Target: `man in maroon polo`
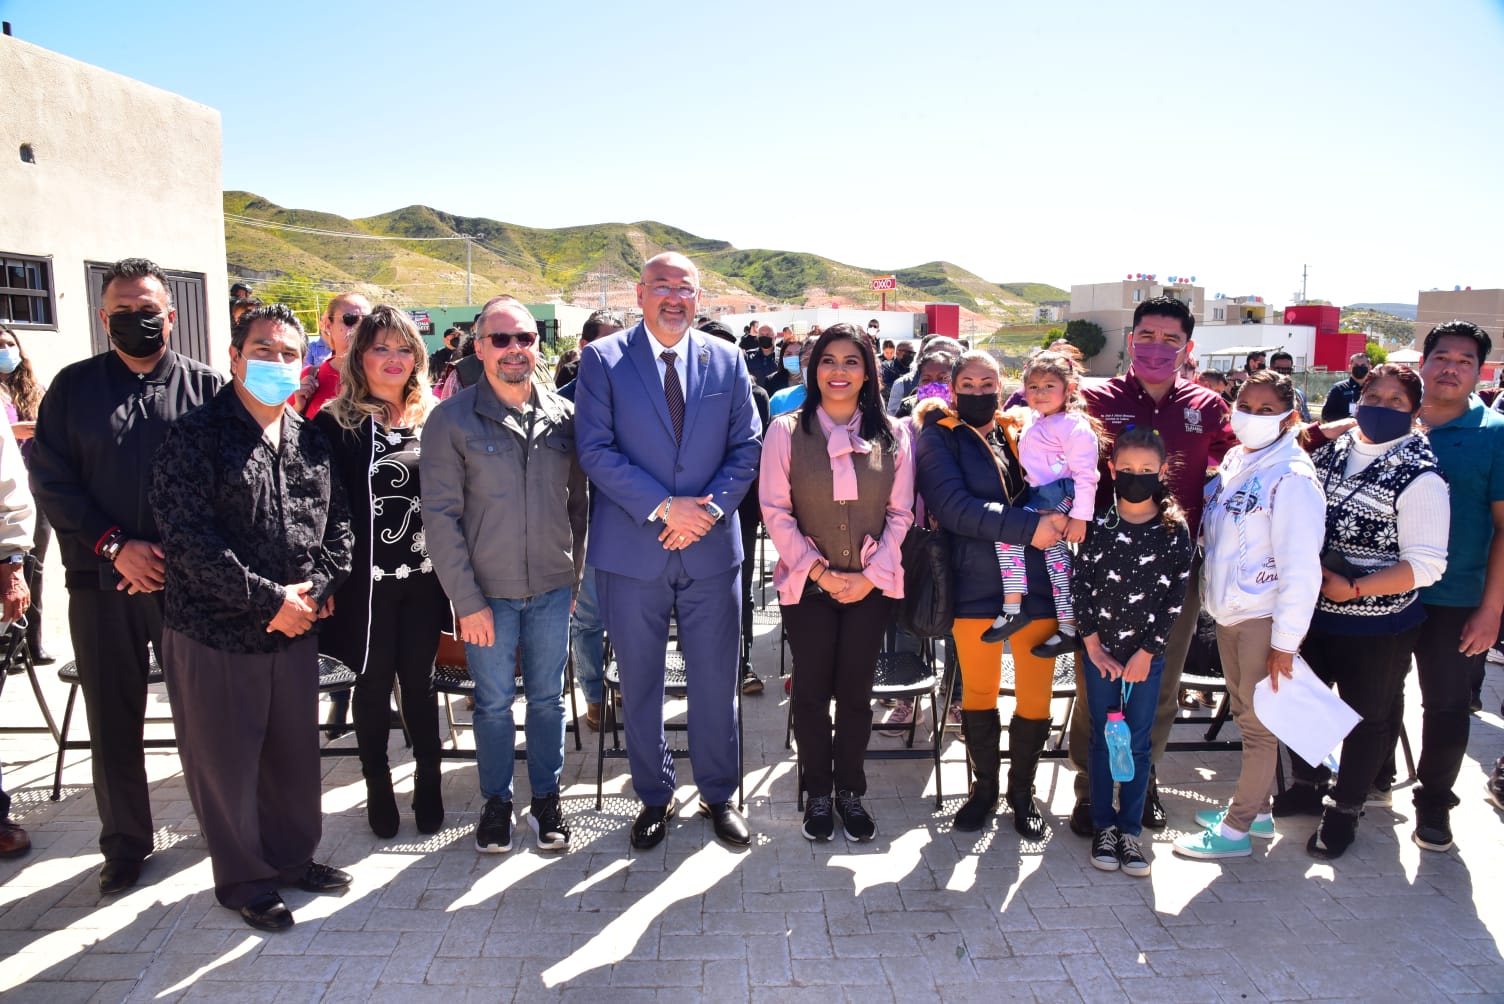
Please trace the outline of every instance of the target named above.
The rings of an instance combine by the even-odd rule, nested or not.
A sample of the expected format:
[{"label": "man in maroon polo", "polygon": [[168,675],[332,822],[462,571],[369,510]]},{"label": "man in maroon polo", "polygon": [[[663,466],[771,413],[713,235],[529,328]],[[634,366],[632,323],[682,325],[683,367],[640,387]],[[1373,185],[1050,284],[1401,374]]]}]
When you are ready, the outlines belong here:
[{"label": "man in maroon polo", "polygon": [[[1193,539],[1197,536],[1203,505],[1203,485],[1236,440],[1231,430],[1228,404],[1217,394],[1179,375],[1179,368],[1193,349],[1194,318],[1185,304],[1171,297],[1161,295],[1142,302],[1136,309],[1129,344],[1130,370],[1125,374],[1081,388],[1089,411],[1103,426],[1109,440],[1128,426],[1151,426],[1161,435],[1167,449],[1170,467],[1168,478],[1171,493],[1185,512]],[[1200,557],[1194,559],[1183,609],[1170,634],[1153,730],[1151,758],[1156,765],[1164,751],[1178,708],[1179,682],[1200,609]],[[1076,802],[1070,821],[1072,832],[1090,838],[1092,832],[1086,764],[1090,728],[1083,686],[1078,679],[1078,698],[1070,726],[1069,748],[1071,761],[1078,771],[1075,784]],[[1160,829],[1168,822],[1152,776],[1143,822],[1146,827]],[[1098,512],[1106,508],[1113,500],[1113,478],[1106,468],[1105,451],[1097,501]]]}]

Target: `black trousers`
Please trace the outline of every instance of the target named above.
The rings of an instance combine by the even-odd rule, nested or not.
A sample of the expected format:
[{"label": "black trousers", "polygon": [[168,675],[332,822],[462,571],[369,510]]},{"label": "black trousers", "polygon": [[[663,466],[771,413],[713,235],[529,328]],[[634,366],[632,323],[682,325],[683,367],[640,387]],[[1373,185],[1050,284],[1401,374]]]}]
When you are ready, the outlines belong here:
[{"label": "black trousers", "polygon": [[[872,715],[871,698],[876,659],[893,612],[894,601],[875,590],[855,604],[840,604],[825,594],[808,588],[798,604],[782,605],[782,614],[796,671],[792,688],[793,724],[804,791],[811,796],[830,795],[833,789],[863,795],[866,791],[864,756],[871,734]],[[830,700],[835,699],[834,736],[830,712]]]},{"label": "black trousers", "polygon": [[[1299,652],[1322,681],[1335,685],[1340,698],[1363,717],[1343,742],[1338,783],[1331,797],[1341,808],[1361,809],[1387,751],[1392,749],[1395,738],[1390,712],[1395,696],[1399,694],[1422,628],[1418,626],[1396,634],[1373,636],[1338,635],[1314,630],[1308,634]],[[1323,765],[1310,765],[1292,752],[1292,774],[1296,779],[1313,784],[1325,783],[1331,772]]]},{"label": "black trousers", "polygon": [[89,730],[94,794],[101,822],[100,849],[106,860],[143,860],[153,849],[153,827],[144,757],[143,736],[149,666],[148,642],[161,654],[162,630],[161,593],[130,595],[123,591],[83,587],[70,589],[69,624]]},{"label": "black trousers", "polygon": [[43,609],[43,567],[49,550],[53,535],[52,527],[41,507],[35,509],[36,517],[32,554],[35,561],[35,569],[31,587],[31,598],[28,613],[27,638],[34,654],[41,645],[41,628]]},{"label": "black trousers", "polygon": [[209,850],[216,896],[221,905],[238,909],[262,895],[298,882],[311,862],[322,832],[319,738],[315,727],[319,677],[316,635],[305,635],[273,654],[233,654],[206,646],[176,631],[166,631],[162,656],[187,790]]},{"label": "black trousers", "polygon": [[1438,804],[1449,808],[1459,803],[1453,791],[1467,748],[1471,723],[1470,702],[1476,677],[1483,672],[1486,655],[1466,656],[1458,650],[1463,626],[1476,608],[1427,605],[1425,621],[1414,651],[1423,708],[1423,727],[1420,758],[1417,767],[1419,786],[1414,797],[1418,803]]},{"label": "black trousers", "polygon": [[447,619],[447,601],[435,575],[418,573],[405,579],[387,578],[373,584],[365,668],[355,683],[352,705],[357,742],[363,769],[385,773],[388,768],[387,749],[390,736],[389,699],[395,679],[400,685],[403,716],[417,761],[437,761],[440,751],[437,704],[433,689],[433,671],[440,631]]}]

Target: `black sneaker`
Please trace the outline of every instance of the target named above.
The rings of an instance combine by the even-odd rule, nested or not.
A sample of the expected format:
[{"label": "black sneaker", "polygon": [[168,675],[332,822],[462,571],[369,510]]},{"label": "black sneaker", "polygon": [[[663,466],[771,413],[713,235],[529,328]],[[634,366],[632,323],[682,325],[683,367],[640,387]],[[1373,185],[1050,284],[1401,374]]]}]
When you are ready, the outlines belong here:
[{"label": "black sneaker", "polygon": [[995,620],[993,624],[984,631],[981,637],[981,641],[992,644],[1004,641],[1012,635],[1032,623],[1035,618],[1021,611],[1016,613],[1001,613]]},{"label": "black sneaker", "polygon": [[812,796],[807,797],[802,833],[807,840],[816,841],[828,841],[832,839],[834,831],[834,822],[832,814],[832,799],[830,795]]},{"label": "black sneaker", "polygon": [[1325,789],[1306,783],[1296,782],[1273,798],[1271,812],[1274,817],[1285,817],[1301,815],[1319,816],[1323,814]]},{"label": "black sneaker", "polygon": [[1088,799],[1081,798],[1076,801],[1069,818],[1069,827],[1072,833],[1083,838],[1089,839],[1094,838],[1096,832],[1092,821],[1091,804]]},{"label": "black sneaker", "polygon": [[765,687],[764,683],[758,675],[749,669],[745,670],[741,685],[741,693],[745,696],[757,695],[764,692]]},{"label": "black sneaker", "polygon": [[1500,756],[1486,785],[1487,798],[1496,808],[1504,810],[1504,756]]},{"label": "black sneaker", "polygon": [[1166,828],[1168,822],[1168,814],[1160,799],[1157,787],[1157,780],[1151,775],[1150,782],[1141,821],[1143,827],[1157,830]]},{"label": "black sneaker", "polygon": [[1436,852],[1445,852],[1452,847],[1453,839],[1449,823],[1450,809],[1445,805],[1417,800],[1415,804],[1416,816],[1416,824],[1413,836],[1414,842],[1423,849]]},{"label": "black sneaker", "polygon": [[1307,851],[1311,856],[1325,860],[1333,860],[1341,856],[1354,841],[1360,814],[1343,811],[1334,805],[1326,808],[1317,829],[1308,840]]},{"label": "black sneaker", "polygon": [[570,840],[570,831],[564,819],[558,793],[531,799],[529,814],[529,823],[535,834],[538,849],[548,851],[567,850]]},{"label": "black sneaker", "polygon": [[1091,862],[1097,869],[1104,871],[1118,871],[1121,866],[1118,854],[1119,846],[1119,838],[1115,826],[1095,831],[1092,839]]},{"label": "black sneaker", "polygon": [[1145,877],[1151,875],[1152,865],[1142,851],[1138,837],[1125,834],[1118,834],[1117,858],[1124,873],[1136,877]]},{"label": "black sneaker", "polygon": [[848,839],[860,842],[870,841],[876,836],[877,828],[875,821],[862,805],[859,796],[849,791],[840,791],[835,798],[835,807],[842,820],[843,828]]},{"label": "black sneaker", "polygon": [[483,808],[480,821],[475,831],[475,845],[478,852],[485,853],[505,853],[511,849],[512,829],[512,802],[504,800],[498,796],[493,796],[487,800]]}]

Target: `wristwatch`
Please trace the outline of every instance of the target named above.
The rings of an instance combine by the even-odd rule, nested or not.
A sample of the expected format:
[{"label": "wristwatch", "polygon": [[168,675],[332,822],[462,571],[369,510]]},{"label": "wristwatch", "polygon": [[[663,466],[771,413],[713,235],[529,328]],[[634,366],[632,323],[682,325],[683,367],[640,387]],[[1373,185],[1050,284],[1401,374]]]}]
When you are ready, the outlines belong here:
[{"label": "wristwatch", "polygon": [[24,552],[17,552],[4,557],[4,563],[17,565],[24,564],[26,556]]}]

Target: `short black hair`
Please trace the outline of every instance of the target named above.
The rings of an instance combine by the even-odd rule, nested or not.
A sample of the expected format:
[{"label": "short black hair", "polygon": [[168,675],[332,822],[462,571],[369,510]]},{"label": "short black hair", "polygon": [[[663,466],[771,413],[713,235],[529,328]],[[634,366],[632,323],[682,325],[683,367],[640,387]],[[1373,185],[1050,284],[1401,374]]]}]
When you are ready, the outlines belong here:
[{"label": "short black hair", "polygon": [[890,339],[884,339],[881,344],[882,349],[894,348],[895,344],[894,340]]},{"label": "short black hair", "polygon": [[721,322],[713,320],[708,320],[699,326],[699,330],[722,340],[735,344],[736,340],[731,330]]},{"label": "short black hair", "polygon": [[171,288],[164,271],[154,262],[148,259],[136,257],[122,259],[111,265],[104,274],[101,284],[101,297],[105,296],[110,286],[114,281],[124,279],[139,279],[150,277],[160,282],[166,292],[169,309],[174,309],[175,305]]},{"label": "short black hair", "polygon": [[1146,299],[1135,309],[1132,322],[1135,329],[1145,316],[1161,316],[1179,320],[1187,340],[1191,339],[1195,324],[1194,317],[1189,309],[1182,301],[1170,296],[1164,295]]},{"label": "short black hair", "polygon": [[1289,352],[1282,349],[1271,354],[1268,360],[1271,367],[1275,364],[1282,361],[1287,361],[1291,362],[1293,367],[1293,355]]},{"label": "short black hair", "polygon": [[618,312],[602,309],[593,312],[583,324],[580,339],[580,344],[588,344],[600,336],[602,328],[610,327],[616,329],[620,329],[626,326],[622,317]]},{"label": "short black hair", "polygon": [[248,284],[241,282],[237,282],[230,287],[229,293],[232,299],[238,299],[251,298],[253,290]]},{"label": "short black hair", "polygon": [[271,320],[298,331],[305,353],[307,346],[306,331],[292,308],[282,303],[274,303],[259,306],[244,314],[234,326],[231,336],[231,346],[238,351],[242,350],[251,328],[256,321]]},{"label": "short black hair", "polygon": [[1492,343],[1490,336],[1476,324],[1467,320],[1455,319],[1435,326],[1427,334],[1424,340],[1422,351],[1422,361],[1430,356],[1441,338],[1446,337],[1461,337],[1473,340],[1476,346],[1480,365],[1486,360],[1491,351]]}]

